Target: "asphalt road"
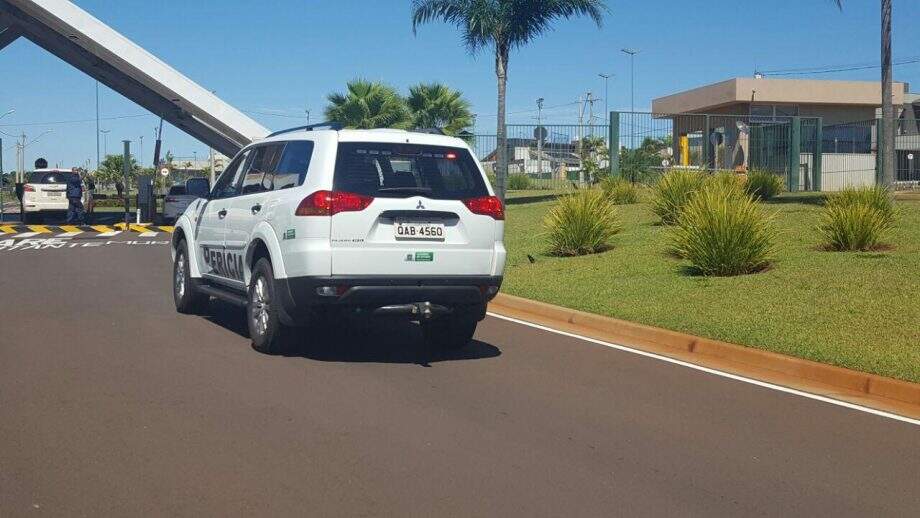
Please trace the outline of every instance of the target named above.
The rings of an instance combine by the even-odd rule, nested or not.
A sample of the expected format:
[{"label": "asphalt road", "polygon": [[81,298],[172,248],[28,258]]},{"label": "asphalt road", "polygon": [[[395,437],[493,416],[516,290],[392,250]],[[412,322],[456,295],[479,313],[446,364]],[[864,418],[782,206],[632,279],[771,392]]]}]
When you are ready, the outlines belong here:
[{"label": "asphalt road", "polygon": [[0,251],[0,516],[258,515],[321,516],[742,516],[916,516],[920,505],[920,427],[720,377],[490,317],[481,324],[474,343],[463,353],[439,356],[423,348],[412,325],[369,326],[337,325],[324,333],[305,333],[299,356],[269,357],[250,349],[239,310],[215,302],[208,317],[176,315],[170,296],[170,260],[166,245],[109,243],[99,246]]}]

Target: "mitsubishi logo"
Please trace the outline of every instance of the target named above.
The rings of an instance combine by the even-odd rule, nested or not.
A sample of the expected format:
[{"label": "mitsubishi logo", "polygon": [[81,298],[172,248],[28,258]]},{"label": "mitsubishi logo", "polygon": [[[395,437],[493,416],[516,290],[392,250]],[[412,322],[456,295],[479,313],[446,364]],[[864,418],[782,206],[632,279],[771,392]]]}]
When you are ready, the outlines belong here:
[{"label": "mitsubishi logo", "polygon": [[417,204],[416,209],[422,210],[426,208],[425,207],[420,199]]}]

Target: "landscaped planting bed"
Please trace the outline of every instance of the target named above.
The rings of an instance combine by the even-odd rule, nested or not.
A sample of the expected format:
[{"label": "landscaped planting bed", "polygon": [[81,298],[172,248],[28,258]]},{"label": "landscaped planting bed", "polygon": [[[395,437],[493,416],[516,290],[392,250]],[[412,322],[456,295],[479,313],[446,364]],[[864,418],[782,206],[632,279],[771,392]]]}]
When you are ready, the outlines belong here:
[{"label": "landscaped planting bed", "polygon": [[730,277],[706,277],[694,274],[685,261],[672,254],[668,236],[671,228],[662,225],[647,203],[617,206],[622,230],[611,239],[612,248],[602,253],[573,257],[550,256],[543,221],[553,202],[508,206],[505,241],[509,253],[503,292],[541,301],[873,373],[920,383],[920,201],[896,201],[897,223],[884,248],[869,252],[830,252],[823,247],[818,227],[822,222],[823,197],[786,194],[762,205],[767,212],[777,213],[773,223],[779,231],[774,261],[764,272]]}]

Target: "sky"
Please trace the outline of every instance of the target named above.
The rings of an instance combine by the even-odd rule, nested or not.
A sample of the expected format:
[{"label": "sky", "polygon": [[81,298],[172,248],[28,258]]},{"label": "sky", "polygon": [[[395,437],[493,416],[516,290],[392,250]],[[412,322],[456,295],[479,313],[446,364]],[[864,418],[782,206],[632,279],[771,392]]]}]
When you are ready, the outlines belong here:
[{"label": "sky", "polygon": [[[78,5],[271,130],[305,124],[308,109],[313,123],[321,120],[328,93],[343,90],[346,81],[358,77],[387,82],[403,92],[415,83],[439,81],[461,91],[473,105],[479,133],[495,133],[496,91],[493,56],[488,49],[473,57],[464,47],[456,29],[444,24],[424,25],[413,35],[408,0],[77,0]],[[652,99],[697,86],[763,71],[838,65],[867,65],[874,68],[800,77],[858,80],[879,79],[879,0],[845,0],[842,12],[829,0],[710,0],[706,2],[607,0],[609,10],[600,29],[587,19],[561,21],[526,47],[511,52],[508,91],[509,123],[535,123],[537,97],[545,98],[545,123],[577,123],[577,98],[589,91],[598,99],[594,110],[630,109],[630,65],[624,47],[640,50],[635,59],[635,108],[648,111]],[[0,52],[0,115],[14,108],[16,113],[0,119],[0,131],[36,137],[50,130],[27,148],[27,164],[40,156],[63,168],[95,163],[95,81],[22,38]],[[151,162],[157,117],[101,85],[101,124],[108,153],[120,153],[122,139],[131,140],[143,163]],[[893,0],[893,52],[895,62],[920,57],[920,38],[916,37],[916,0]],[[163,146],[178,157],[207,157],[208,147],[167,124]],[[913,92],[920,92],[919,62],[895,66],[894,79],[915,84]],[[12,139],[3,135],[4,171],[14,168]],[[606,99],[600,73],[613,74]]]}]

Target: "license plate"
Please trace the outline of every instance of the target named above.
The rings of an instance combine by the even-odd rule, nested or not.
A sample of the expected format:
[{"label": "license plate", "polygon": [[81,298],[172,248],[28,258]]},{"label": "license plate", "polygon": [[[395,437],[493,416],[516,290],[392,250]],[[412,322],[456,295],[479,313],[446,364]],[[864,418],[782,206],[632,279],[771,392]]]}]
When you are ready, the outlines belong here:
[{"label": "license plate", "polygon": [[439,223],[397,222],[394,225],[394,235],[397,240],[445,240],[444,225]]},{"label": "license plate", "polygon": [[63,192],[51,191],[46,191],[45,194],[49,197],[63,197],[64,193]]}]

